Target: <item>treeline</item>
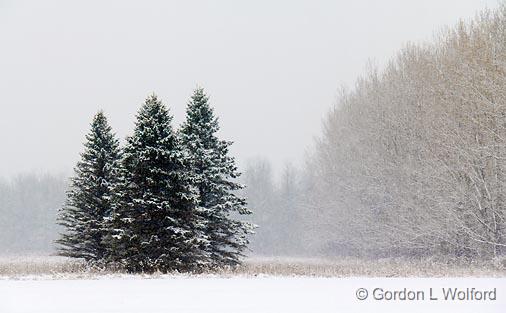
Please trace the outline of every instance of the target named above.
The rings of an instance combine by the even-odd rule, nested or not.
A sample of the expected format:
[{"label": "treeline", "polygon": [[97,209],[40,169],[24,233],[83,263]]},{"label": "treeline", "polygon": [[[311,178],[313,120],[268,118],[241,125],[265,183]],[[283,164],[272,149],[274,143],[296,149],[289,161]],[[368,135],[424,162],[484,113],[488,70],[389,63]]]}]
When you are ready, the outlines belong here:
[{"label": "treeline", "polygon": [[506,253],[506,8],[503,4],[497,11],[482,13],[470,23],[461,22],[455,27],[442,32],[434,43],[425,45],[408,45],[383,71],[371,70],[367,76],[358,81],[353,91],[343,91],[336,106],[328,115],[324,124],[324,133],[308,163],[308,174],[312,176],[308,201],[314,208],[315,226],[309,230],[315,234],[328,233],[329,237],[321,247],[340,254],[369,255],[446,256],[485,259]]},{"label": "treeline", "polygon": [[306,213],[307,209],[304,205],[305,181],[303,172],[290,163],[286,163],[281,170],[279,177],[275,177],[272,167],[268,160],[263,158],[250,159],[245,168],[244,174],[241,178],[246,187],[244,193],[248,201],[249,206],[254,213],[250,218],[258,227],[255,231],[255,235],[251,239],[250,247],[253,255],[270,256],[292,256],[311,255],[312,251],[307,248],[304,234],[310,222],[305,219],[308,215]]},{"label": "treeline", "polygon": [[62,230],[55,223],[58,208],[64,203],[66,190],[68,186],[66,178],[62,175],[48,175],[22,174],[8,180],[0,181],[0,254],[12,254],[33,253],[45,254],[54,252],[55,248],[54,242],[58,237],[58,231]]},{"label": "treeline", "polygon": [[179,130],[173,130],[172,117],[167,109],[155,95],[149,96],[138,112],[134,132],[127,140],[125,147],[121,147],[103,113],[99,112],[93,120],[81,158],[76,167],[65,205],[59,214],[59,222],[65,229],[58,242],[61,246],[60,255],[81,258],[96,264],[118,267],[131,272],[176,271],[195,271],[239,264],[253,226],[239,219],[239,215],[249,214],[245,200],[237,195],[242,186],[236,182],[239,175],[233,158],[229,156],[228,150],[231,143],[219,139],[216,134],[219,128],[218,122],[203,90],[199,88],[195,90],[187,106],[186,120]]}]

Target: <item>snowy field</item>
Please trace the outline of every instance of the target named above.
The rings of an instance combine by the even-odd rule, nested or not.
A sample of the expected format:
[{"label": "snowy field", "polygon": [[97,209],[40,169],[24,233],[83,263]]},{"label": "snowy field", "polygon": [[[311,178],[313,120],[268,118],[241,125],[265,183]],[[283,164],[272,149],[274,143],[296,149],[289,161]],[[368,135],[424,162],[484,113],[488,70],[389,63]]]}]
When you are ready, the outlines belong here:
[{"label": "snowy field", "polygon": [[[475,278],[446,279],[358,278],[263,277],[213,277],[209,276],[193,277],[173,276],[154,279],[131,278],[118,278],[87,280],[0,280],[0,312],[7,313],[142,313],[155,312],[159,313],[178,312],[234,313],[243,312],[261,313],[300,312],[429,312],[493,312],[504,313],[506,306],[506,280],[494,278],[483,279]],[[429,300],[428,294],[431,287],[434,291],[433,296],[442,297],[440,289],[447,287],[487,289],[497,289],[496,301],[461,301]],[[400,290],[404,288],[425,292],[425,299],[417,301],[385,300],[358,300],[356,294],[358,288],[365,288],[371,292],[376,288],[387,290]]]},{"label": "snowy field", "polygon": [[[386,312],[390,313],[401,312],[506,312],[506,273],[502,267],[479,265],[467,266],[445,265],[427,261],[414,263],[393,259],[378,261],[367,261],[352,259],[332,260],[310,259],[276,259],[272,258],[248,259],[241,268],[213,274],[197,275],[172,274],[134,275],[96,271],[88,269],[80,262],[58,257],[19,256],[15,257],[0,257],[0,313],[101,313],[204,312],[208,313],[247,312],[263,313],[270,312],[316,312]],[[445,293],[454,288],[465,291],[461,295],[467,296],[466,288],[483,293],[495,290],[492,299],[482,300],[444,300]],[[403,289],[407,298],[409,293],[417,296],[417,300],[401,299]],[[399,299],[374,299],[396,294]],[[360,300],[356,297],[365,297],[362,288],[366,289],[366,300]]]}]

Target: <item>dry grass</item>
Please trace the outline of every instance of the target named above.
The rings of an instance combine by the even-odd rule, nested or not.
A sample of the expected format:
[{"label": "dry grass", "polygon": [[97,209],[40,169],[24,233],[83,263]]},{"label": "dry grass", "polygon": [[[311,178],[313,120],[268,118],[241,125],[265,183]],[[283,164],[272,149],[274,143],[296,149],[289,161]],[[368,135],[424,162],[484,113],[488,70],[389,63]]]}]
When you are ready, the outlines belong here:
[{"label": "dry grass", "polygon": [[85,263],[79,260],[75,260],[63,257],[51,256],[0,256],[0,277],[10,277],[34,275],[32,276],[43,275],[76,274],[88,271],[88,269]]},{"label": "dry grass", "polygon": [[[367,260],[352,258],[330,259],[295,258],[249,258],[242,266],[204,275],[217,275],[225,277],[236,276],[300,276],[335,277],[506,277],[506,267],[504,262],[474,263],[446,263],[430,260],[420,260],[416,261],[392,258],[377,260]],[[52,256],[12,256],[8,257],[0,257],[0,279],[96,279],[101,277],[126,275],[121,273],[89,267],[82,261]],[[161,277],[162,273],[152,275],[136,275],[148,278]]]},{"label": "dry grass", "polygon": [[367,260],[355,258],[325,259],[300,259],[278,258],[259,258],[257,259],[249,259],[240,267],[232,272],[250,275],[266,274],[266,275],[289,276],[295,275],[308,276],[333,277],[506,277],[506,268],[505,264],[496,262],[482,263],[446,263],[438,261],[428,260],[419,260],[415,261],[397,258],[389,258],[377,260]]}]

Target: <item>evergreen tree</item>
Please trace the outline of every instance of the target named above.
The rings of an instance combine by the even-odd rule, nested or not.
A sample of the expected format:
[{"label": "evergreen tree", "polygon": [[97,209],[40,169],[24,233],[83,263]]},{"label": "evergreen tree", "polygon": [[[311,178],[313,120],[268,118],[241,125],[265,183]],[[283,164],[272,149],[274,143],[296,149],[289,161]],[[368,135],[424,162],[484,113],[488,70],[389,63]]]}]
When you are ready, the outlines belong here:
[{"label": "evergreen tree", "polygon": [[75,175],[72,179],[65,206],[59,211],[58,223],[63,226],[65,231],[57,242],[61,245],[60,254],[65,256],[83,258],[88,261],[100,261],[105,257],[106,249],[103,241],[106,235],[107,230],[104,226],[104,219],[110,214],[112,205],[111,201],[112,189],[116,183],[117,167],[120,156],[119,143],[112,131],[103,112],[98,112],[95,116],[91,125],[91,131],[86,135],[85,150],[81,155],[81,159],[75,168]]},{"label": "evergreen tree", "polygon": [[124,151],[122,162],[122,173],[115,196],[116,202],[114,212],[110,222],[111,234],[109,241],[111,252],[111,261],[116,262],[132,272],[143,272],[179,270],[184,271],[194,270],[205,264],[205,253],[206,238],[203,232],[205,227],[197,206],[198,198],[197,190],[193,186],[193,177],[187,169],[187,157],[182,150],[177,137],[171,126],[172,116],[154,94],[146,99],[138,114],[134,134],[128,138]]},{"label": "evergreen tree", "polygon": [[207,223],[206,233],[210,239],[207,248],[213,266],[236,265],[240,263],[240,259],[249,242],[247,234],[252,233],[253,226],[249,223],[234,219],[240,214],[248,214],[252,213],[246,208],[246,200],[237,196],[237,191],[244,187],[235,181],[240,174],[237,170],[234,158],[228,155],[230,142],[219,140],[216,134],[219,129],[218,119],[214,115],[214,113],[202,88],[197,88],[194,92],[188,105],[186,113],[186,120],[180,131],[180,137],[190,156],[192,170],[196,176],[196,187],[198,188],[200,197],[199,204],[203,209]]}]

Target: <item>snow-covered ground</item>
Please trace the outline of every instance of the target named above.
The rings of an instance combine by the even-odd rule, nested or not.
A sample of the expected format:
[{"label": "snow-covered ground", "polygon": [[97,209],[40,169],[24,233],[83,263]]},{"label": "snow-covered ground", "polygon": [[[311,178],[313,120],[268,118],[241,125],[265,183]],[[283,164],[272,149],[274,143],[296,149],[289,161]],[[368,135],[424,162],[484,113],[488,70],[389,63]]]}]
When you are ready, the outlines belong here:
[{"label": "snow-covered ground", "polygon": [[[219,277],[209,276],[181,276],[163,276],[152,279],[147,279],[133,276],[117,277],[103,277],[99,279],[71,280],[40,279],[34,280],[0,280],[0,313],[7,313],[139,313],[204,312],[208,313],[247,312],[263,313],[302,312],[308,313],[327,312],[337,313],[342,312],[411,312],[459,312],[495,312],[502,313],[506,312],[506,278],[329,278],[252,276]],[[473,288],[483,291],[496,289],[496,300],[478,301],[465,300],[461,301],[443,301],[442,288]],[[424,293],[424,300],[415,301],[397,300],[373,300],[373,291],[378,298],[387,291],[401,291],[405,289]],[[366,300],[357,300],[357,292],[358,288],[365,288],[369,294]],[[438,300],[429,300],[430,287]]]}]

